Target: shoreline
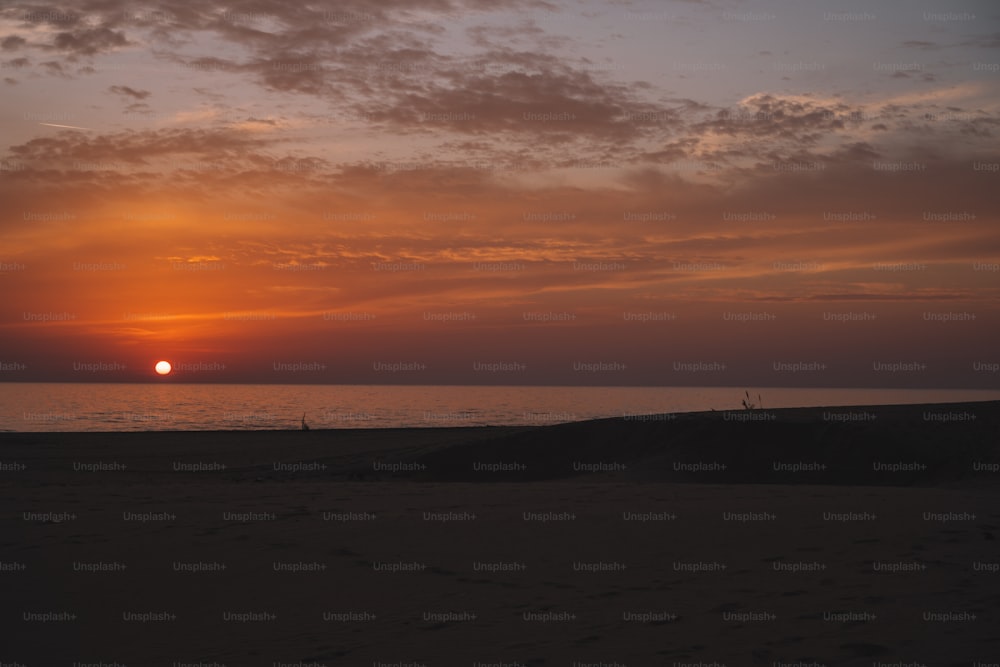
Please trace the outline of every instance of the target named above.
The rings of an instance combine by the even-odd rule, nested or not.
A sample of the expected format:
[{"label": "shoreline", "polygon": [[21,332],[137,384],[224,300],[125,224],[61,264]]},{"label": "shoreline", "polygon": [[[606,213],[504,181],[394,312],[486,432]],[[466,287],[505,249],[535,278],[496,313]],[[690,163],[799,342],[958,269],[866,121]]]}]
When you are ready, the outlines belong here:
[{"label": "shoreline", "polygon": [[[326,428],[311,426],[308,432],[348,432],[430,430],[526,429],[612,421],[637,422],[660,421],[671,421],[675,419],[708,418],[719,417],[740,420],[733,415],[755,415],[772,414],[778,419],[793,417],[797,419],[808,418],[827,413],[858,411],[880,414],[889,413],[912,412],[919,408],[923,411],[937,411],[947,408],[969,411],[1000,411],[1000,400],[926,403],[907,403],[832,405],[745,409],[741,408],[676,412],[636,413],[568,421],[542,421],[526,424],[494,424],[434,426],[340,427]],[[0,431],[0,438],[20,434],[97,434],[130,433],[277,433],[299,432],[300,428],[262,429],[184,429],[118,430],[41,431],[26,431],[10,430]]]},{"label": "shoreline", "polygon": [[584,477],[601,481],[636,482],[753,483],[880,485],[931,485],[972,480],[989,484],[998,480],[1000,401],[987,402],[737,410],[618,417],[535,426],[497,426],[288,430],[12,432],[0,433],[0,457],[36,471],[61,472],[214,472],[229,479],[279,480],[302,479],[444,482],[524,482]]}]

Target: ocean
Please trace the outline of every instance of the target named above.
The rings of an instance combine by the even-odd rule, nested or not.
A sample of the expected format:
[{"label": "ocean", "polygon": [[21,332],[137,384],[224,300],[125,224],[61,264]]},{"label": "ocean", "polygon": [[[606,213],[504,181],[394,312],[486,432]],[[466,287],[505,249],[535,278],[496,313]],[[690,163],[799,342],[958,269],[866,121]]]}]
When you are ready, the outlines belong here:
[{"label": "ocean", "polygon": [[[350,428],[533,425],[659,413],[741,409],[745,388],[723,387],[589,387],[529,386],[295,385],[49,383],[0,383],[0,431],[93,431],[298,429],[304,412],[310,428]],[[749,390],[755,402],[759,393],[764,408],[833,406],[1000,400],[999,390],[912,389],[764,388]]]}]

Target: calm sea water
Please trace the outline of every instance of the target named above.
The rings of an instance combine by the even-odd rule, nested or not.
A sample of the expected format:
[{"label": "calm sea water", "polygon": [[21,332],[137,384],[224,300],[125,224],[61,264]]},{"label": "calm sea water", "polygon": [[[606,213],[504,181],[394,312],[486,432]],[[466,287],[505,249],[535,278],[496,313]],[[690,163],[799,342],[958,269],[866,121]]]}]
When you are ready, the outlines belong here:
[{"label": "calm sea water", "polygon": [[[541,424],[650,413],[740,409],[743,388],[719,387],[582,387],[319,385],[277,385],[0,383],[0,431],[230,430],[249,429],[298,429],[303,412],[311,428],[367,428]],[[750,391],[755,398],[759,392],[766,408],[1000,400],[1000,391],[956,390],[768,388]]]}]

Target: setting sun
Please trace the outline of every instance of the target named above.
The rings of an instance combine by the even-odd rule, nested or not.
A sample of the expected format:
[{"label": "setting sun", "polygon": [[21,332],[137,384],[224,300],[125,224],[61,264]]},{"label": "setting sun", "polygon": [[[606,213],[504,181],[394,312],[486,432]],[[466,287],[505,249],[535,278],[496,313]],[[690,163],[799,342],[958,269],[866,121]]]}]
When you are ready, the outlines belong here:
[{"label": "setting sun", "polygon": [[159,361],[156,363],[154,368],[156,373],[160,375],[167,375],[171,372],[172,368],[170,363],[164,360],[165,361]]}]

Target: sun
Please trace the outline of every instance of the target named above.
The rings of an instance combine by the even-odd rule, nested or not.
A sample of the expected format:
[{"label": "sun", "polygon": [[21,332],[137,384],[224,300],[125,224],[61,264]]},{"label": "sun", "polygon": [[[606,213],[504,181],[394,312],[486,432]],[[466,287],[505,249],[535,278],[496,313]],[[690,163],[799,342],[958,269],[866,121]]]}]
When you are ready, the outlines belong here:
[{"label": "sun", "polygon": [[155,372],[160,375],[169,375],[172,369],[171,365],[168,361],[162,360],[156,363],[154,367]]}]

